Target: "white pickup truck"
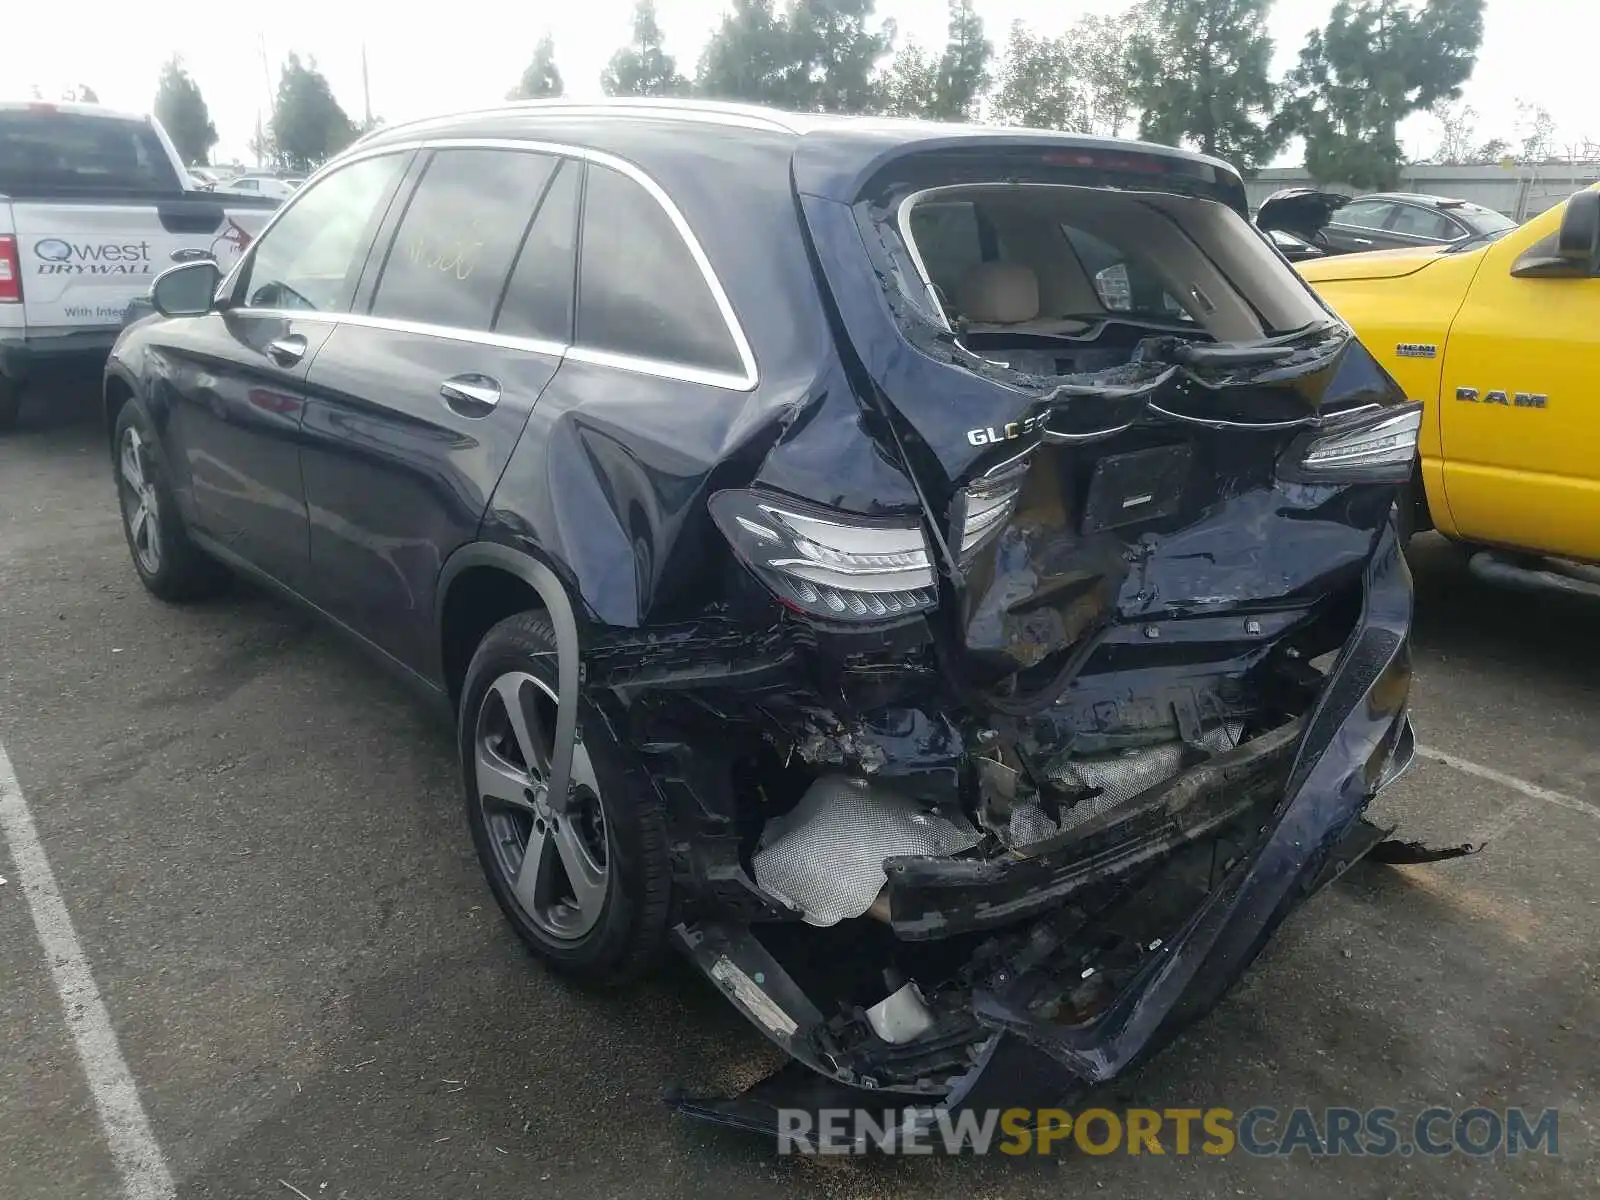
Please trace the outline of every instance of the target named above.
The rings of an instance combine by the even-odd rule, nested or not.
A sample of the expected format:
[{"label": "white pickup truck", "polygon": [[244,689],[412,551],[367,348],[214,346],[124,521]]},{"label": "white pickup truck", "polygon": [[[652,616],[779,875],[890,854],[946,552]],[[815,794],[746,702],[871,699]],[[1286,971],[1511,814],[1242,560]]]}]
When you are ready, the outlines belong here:
[{"label": "white pickup truck", "polygon": [[271,216],[277,201],[190,190],[190,179],[165,132],[154,119],[84,104],[22,102],[0,104],[0,432],[16,424],[24,390],[65,369],[100,369],[133,301],[146,295],[155,276],[172,264],[209,256],[226,272]]}]

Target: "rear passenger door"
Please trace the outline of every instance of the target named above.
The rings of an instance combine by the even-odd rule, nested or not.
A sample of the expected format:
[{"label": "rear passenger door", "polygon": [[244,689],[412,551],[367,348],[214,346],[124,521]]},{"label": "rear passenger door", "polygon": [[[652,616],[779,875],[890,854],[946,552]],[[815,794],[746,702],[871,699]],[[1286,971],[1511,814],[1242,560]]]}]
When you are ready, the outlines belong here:
[{"label": "rear passenger door", "polygon": [[397,660],[423,674],[430,673],[434,649],[433,592],[444,561],[453,550],[475,537],[483,512],[533,407],[558,367],[571,335],[576,232],[583,163],[549,154],[501,148],[440,148],[424,156],[414,191],[393,209],[368,262],[353,313],[331,334],[312,367],[302,431],[302,467],[309,518],[313,601]]},{"label": "rear passenger door", "polygon": [[1446,244],[1465,236],[1467,231],[1454,219],[1436,207],[1419,204],[1400,202],[1395,205],[1395,211],[1387,230],[1392,246],[1436,246]]},{"label": "rear passenger door", "polygon": [[1340,208],[1322,232],[1322,237],[1329,248],[1339,253],[1391,248],[1397,244],[1386,232],[1386,227],[1394,215],[1394,204],[1386,200],[1358,199]]},{"label": "rear passenger door", "polygon": [[[632,628],[685,598],[660,590],[664,579],[700,587],[697,571],[715,534],[703,508],[713,470],[749,428],[749,408],[742,394],[757,387],[756,361],[721,284],[692,228],[662,187],[622,162],[589,161],[584,195],[577,308],[573,342],[556,378],[532,414],[516,460],[495,494],[492,519],[504,522],[494,534],[537,541],[577,577],[591,582],[583,601],[607,624]],[[774,295],[770,302],[779,312],[791,299]],[[692,567],[674,570],[673,556],[681,555]]]}]

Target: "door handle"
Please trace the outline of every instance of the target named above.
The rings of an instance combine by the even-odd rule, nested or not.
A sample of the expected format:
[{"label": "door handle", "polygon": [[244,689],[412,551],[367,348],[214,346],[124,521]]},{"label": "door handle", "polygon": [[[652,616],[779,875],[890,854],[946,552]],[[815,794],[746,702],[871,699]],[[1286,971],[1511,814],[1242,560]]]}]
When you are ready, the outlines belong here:
[{"label": "door handle", "polygon": [[1354,243],[1360,245],[1372,245],[1373,243],[1371,239],[1369,239],[1358,237],[1352,237],[1350,240]]},{"label": "door handle", "polygon": [[439,391],[447,406],[461,415],[474,418],[486,416],[497,404],[501,396],[501,385],[493,378],[479,374],[462,374],[446,380],[440,385]]},{"label": "door handle", "polygon": [[281,366],[290,366],[299,362],[306,352],[308,344],[306,338],[300,335],[291,335],[268,342],[266,350],[269,356]]}]

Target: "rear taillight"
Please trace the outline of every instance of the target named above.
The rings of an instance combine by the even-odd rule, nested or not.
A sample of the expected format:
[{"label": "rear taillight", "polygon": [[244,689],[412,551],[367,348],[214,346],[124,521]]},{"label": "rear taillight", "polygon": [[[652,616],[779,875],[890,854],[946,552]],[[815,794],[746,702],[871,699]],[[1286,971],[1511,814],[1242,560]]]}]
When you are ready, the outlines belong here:
[{"label": "rear taillight", "polygon": [[739,557],[786,606],[808,614],[835,621],[874,621],[930,610],[936,605],[934,573],[922,527],[915,517],[892,519],[867,518],[754,491],[732,490],[718,493],[709,500],[711,514]]},{"label": "rear taillight", "polygon": [[1015,508],[1027,467],[1025,459],[992,475],[975,480],[958,493],[952,512],[952,523],[960,537],[952,539],[959,545],[959,560],[964,567],[981,548],[1003,529]]},{"label": "rear taillight", "polygon": [[0,235],[0,303],[20,303],[22,299],[21,269],[16,238],[11,235]]},{"label": "rear taillight", "polygon": [[1417,442],[1423,410],[1422,404],[1414,402],[1398,406],[1364,411],[1334,421],[1297,439],[1285,461],[1285,476],[1315,482],[1385,482],[1404,483],[1410,479],[1417,452]]}]

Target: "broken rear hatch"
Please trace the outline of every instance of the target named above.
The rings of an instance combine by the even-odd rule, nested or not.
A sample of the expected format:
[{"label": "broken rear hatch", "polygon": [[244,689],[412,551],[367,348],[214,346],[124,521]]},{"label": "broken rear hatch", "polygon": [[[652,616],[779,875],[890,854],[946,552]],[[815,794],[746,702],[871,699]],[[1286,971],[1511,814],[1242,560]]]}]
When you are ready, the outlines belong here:
[{"label": "broken rear hatch", "polygon": [[1281,230],[1314,245],[1323,246],[1322,232],[1337,211],[1350,202],[1350,196],[1307,188],[1289,188],[1274,193],[1262,202],[1256,215],[1256,225],[1266,231]]},{"label": "broken rear hatch", "polygon": [[[1216,1001],[1293,906],[1381,839],[1362,811],[1406,760],[1410,579],[1389,516],[1411,468],[1419,410],[1245,220],[1242,185],[1220,164],[1145,147],[1030,142],[1021,136],[886,156],[851,178],[796,154],[801,208],[867,434],[913,481],[919,508],[850,522],[756,485],[713,497],[713,516],[749,570],[813,627],[828,673],[826,716],[801,719],[786,764],[811,772],[809,787],[766,818],[749,860],[755,883],[800,920],[771,926],[710,919],[680,926],[683,947],[742,1011],[813,1074],[784,1073],[733,1100],[681,1102],[685,1110],[734,1124],[771,1129],[777,1107],[834,1107],[867,1089],[916,1116],[933,1106],[1048,1103],[1117,1073]],[[901,631],[830,651],[829,627],[861,619]]]}]

